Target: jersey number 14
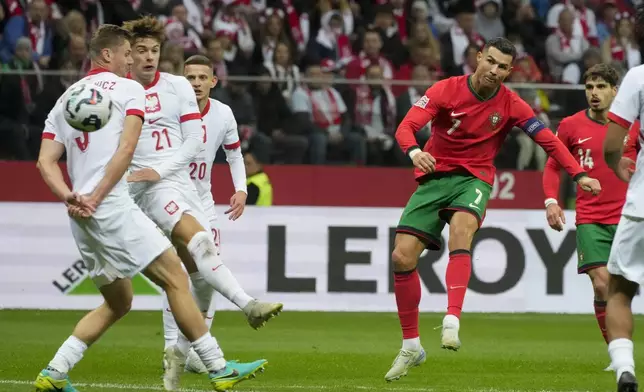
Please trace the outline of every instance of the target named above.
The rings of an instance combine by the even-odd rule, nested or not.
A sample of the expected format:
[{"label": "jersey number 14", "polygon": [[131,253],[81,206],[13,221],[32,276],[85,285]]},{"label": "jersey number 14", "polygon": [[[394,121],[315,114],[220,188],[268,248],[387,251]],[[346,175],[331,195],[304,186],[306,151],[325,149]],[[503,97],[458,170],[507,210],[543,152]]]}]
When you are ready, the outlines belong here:
[{"label": "jersey number 14", "polygon": [[579,160],[580,166],[583,168],[593,169],[594,165],[594,161],[591,154],[591,149],[585,149],[579,148],[578,150]]}]

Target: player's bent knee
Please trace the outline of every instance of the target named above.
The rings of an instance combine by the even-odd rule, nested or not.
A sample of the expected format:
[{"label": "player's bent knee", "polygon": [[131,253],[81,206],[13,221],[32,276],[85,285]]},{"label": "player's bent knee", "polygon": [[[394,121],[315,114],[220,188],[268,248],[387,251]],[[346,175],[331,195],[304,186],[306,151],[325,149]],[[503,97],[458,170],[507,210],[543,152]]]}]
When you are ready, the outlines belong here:
[{"label": "player's bent knee", "polygon": [[204,231],[200,231],[195,234],[187,245],[187,249],[190,254],[194,260],[198,268],[200,262],[207,258],[216,257],[220,263],[218,252],[215,244],[212,238],[211,234]]},{"label": "player's bent knee", "polygon": [[195,217],[187,213],[183,213],[179,221],[172,230],[171,237],[173,244],[178,245],[187,246],[195,235],[206,230],[199,222]]},{"label": "player's bent knee", "polygon": [[592,284],[595,296],[595,298],[602,300],[606,299],[608,294],[609,276],[608,271],[604,268],[597,268],[588,272],[591,279]]},{"label": "player's bent knee", "polygon": [[395,248],[392,254],[392,260],[394,268],[394,271],[398,272],[409,271],[417,267],[418,257],[414,255],[414,252],[399,245],[395,247]]}]

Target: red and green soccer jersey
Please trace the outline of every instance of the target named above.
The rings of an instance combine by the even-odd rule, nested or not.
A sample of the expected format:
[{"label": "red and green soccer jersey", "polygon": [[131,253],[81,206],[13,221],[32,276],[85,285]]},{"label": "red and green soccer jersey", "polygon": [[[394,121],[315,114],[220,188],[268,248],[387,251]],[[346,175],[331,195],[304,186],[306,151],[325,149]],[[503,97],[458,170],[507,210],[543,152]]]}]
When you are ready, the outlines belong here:
[{"label": "red and green soccer jersey", "polygon": [[[431,137],[423,149],[436,159],[436,172],[467,172],[493,186],[495,173],[494,160],[512,127],[518,127],[530,136],[563,166],[571,176],[576,177],[584,172],[577,162],[554,134],[535,115],[531,107],[515,93],[503,85],[489,99],[483,99],[471,87],[470,76],[460,76],[443,80],[430,87],[426,92],[411,108],[397,129],[396,139],[405,154],[418,147],[415,138],[414,133],[431,121]],[[426,174],[416,168],[415,173],[417,179]]]},{"label": "red and green soccer jersey", "polygon": [[[608,126],[591,118],[587,109],[561,120],[557,134],[559,138],[569,150],[589,176],[600,181],[603,190],[600,194],[596,195],[578,190],[576,198],[576,225],[591,223],[608,224],[618,224],[623,206],[625,201],[628,184],[620,180],[608,166],[603,157],[603,142],[606,136]],[[549,158],[544,169],[543,180],[543,187],[546,198],[558,199],[560,186],[559,165],[553,160]],[[640,122],[635,120],[625,140],[624,156],[636,160]]]}]

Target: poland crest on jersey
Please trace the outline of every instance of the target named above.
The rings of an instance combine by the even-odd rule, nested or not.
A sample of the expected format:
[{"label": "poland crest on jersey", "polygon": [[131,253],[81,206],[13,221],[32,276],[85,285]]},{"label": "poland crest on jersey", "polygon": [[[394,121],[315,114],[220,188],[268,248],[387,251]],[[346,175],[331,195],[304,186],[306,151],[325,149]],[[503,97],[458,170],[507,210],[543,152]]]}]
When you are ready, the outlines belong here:
[{"label": "poland crest on jersey", "polygon": [[146,96],[145,109],[146,113],[155,113],[160,111],[161,110],[161,106],[159,98],[157,93],[155,92],[156,93],[147,94]]}]

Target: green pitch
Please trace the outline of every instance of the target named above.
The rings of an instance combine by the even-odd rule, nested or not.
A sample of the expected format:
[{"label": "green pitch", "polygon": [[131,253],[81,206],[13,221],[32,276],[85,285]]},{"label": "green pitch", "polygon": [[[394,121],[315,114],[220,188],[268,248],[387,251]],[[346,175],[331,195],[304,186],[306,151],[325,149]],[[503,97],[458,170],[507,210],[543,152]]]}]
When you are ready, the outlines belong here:
[{"label": "green pitch", "polygon": [[[614,391],[614,373],[602,372],[610,361],[593,315],[535,315],[464,314],[461,324],[462,349],[455,353],[440,349],[440,331],[433,328],[441,324],[442,314],[421,314],[421,334],[428,357],[428,362],[397,382],[386,383],[383,378],[400,347],[400,333],[396,314],[304,313],[286,311],[259,331],[251,330],[240,312],[220,312],[216,314],[213,329],[228,359],[250,360],[265,358],[270,360],[265,373],[256,379],[239,384],[238,391],[278,392],[377,391],[493,392],[552,391]],[[162,339],[161,312],[133,312],[118,324],[96,345],[87,351],[84,359],[70,375],[80,391],[161,391]],[[69,334],[83,312],[19,311],[2,310],[0,316],[0,391],[32,391],[30,383],[51,358],[58,347]],[[206,391],[208,386],[203,377],[187,374],[182,381],[185,390]],[[636,364],[644,361],[644,341],[635,339]],[[641,325],[643,317],[635,321]]]}]

